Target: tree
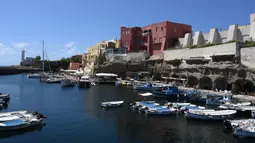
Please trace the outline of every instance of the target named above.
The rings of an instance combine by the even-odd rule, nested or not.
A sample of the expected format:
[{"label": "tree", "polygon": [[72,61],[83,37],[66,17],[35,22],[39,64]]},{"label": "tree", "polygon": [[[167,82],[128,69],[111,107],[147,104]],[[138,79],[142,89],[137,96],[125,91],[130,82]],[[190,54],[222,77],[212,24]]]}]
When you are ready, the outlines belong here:
[{"label": "tree", "polygon": [[37,67],[39,68],[41,65],[41,57],[40,56],[36,56],[32,63],[32,66]]},{"label": "tree", "polygon": [[72,56],[70,59],[71,62],[77,62],[81,63],[82,56],[80,55],[74,55],[76,56]]}]

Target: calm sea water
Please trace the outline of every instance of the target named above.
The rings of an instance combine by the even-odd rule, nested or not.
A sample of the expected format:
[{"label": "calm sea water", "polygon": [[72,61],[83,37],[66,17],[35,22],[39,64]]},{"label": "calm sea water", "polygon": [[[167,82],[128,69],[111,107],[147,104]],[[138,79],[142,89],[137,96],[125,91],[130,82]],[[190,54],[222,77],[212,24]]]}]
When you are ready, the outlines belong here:
[{"label": "calm sea water", "polygon": [[[8,108],[0,112],[9,111],[20,110],[24,109],[32,111],[38,110],[47,116],[46,125],[40,128],[33,128],[28,130],[3,133],[0,133],[0,143],[26,143],[30,142],[43,143],[49,142],[54,143],[77,143],[81,142],[86,143],[165,143],[180,142],[195,143],[199,142],[204,143],[219,143],[242,142],[255,142],[255,140],[234,139],[231,132],[224,132],[222,123],[216,122],[206,122],[191,120],[187,120],[182,115],[158,117],[147,117],[131,110],[126,104],[131,100],[140,100],[141,98],[130,88],[119,88],[109,85],[97,85],[89,89],[67,88],[63,89],[59,84],[50,84],[40,83],[38,79],[27,79],[26,75],[20,74],[21,75],[4,76],[0,76],[0,92],[11,93],[11,99]],[[104,110],[100,108],[100,102],[105,101],[110,101],[112,100],[123,100],[127,102],[123,107],[109,110]]]}]

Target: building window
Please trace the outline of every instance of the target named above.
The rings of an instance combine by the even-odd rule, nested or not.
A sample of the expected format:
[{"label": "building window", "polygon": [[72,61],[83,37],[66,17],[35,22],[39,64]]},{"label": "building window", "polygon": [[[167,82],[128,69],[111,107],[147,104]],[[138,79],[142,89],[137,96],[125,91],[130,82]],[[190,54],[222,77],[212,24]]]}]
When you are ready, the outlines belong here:
[{"label": "building window", "polygon": [[128,31],[126,31],[126,36],[128,33]]},{"label": "building window", "polygon": [[128,34],[130,34],[130,31],[128,31]]},{"label": "building window", "polygon": [[176,28],[174,28],[174,33],[176,33]]},{"label": "building window", "polygon": [[157,41],[157,38],[154,38],[154,43],[158,42]]},{"label": "building window", "polygon": [[122,33],[124,36],[125,32],[125,31],[123,31]]},{"label": "building window", "polygon": [[156,33],[158,29],[158,28],[157,26],[156,29]]},{"label": "building window", "polygon": [[163,31],[163,27],[161,27],[161,31]]},{"label": "building window", "polygon": [[161,36],[159,39],[159,42],[162,42]]}]

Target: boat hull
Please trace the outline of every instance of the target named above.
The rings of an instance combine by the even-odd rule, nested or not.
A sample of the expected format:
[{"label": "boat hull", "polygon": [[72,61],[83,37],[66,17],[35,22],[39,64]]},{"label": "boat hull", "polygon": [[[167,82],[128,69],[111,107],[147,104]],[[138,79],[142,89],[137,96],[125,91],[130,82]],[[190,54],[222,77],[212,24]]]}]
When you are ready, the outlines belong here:
[{"label": "boat hull", "polygon": [[255,138],[255,132],[253,132],[241,129],[237,128],[236,128],[233,134],[234,136],[238,136],[246,138]]},{"label": "boat hull", "polygon": [[185,115],[187,118],[201,120],[224,120],[233,118],[233,115],[202,115],[194,114],[189,112],[185,112]]},{"label": "boat hull", "polygon": [[154,91],[152,96],[154,97],[161,98],[165,98],[178,99],[179,95],[178,93],[167,93],[159,91]]},{"label": "boat hull", "polygon": [[19,130],[31,127],[33,127],[37,126],[42,125],[43,121],[42,119],[38,121],[35,121],[27,123],[14,126],[0,126],[0,130],[1,132],[4,131],[8,131]]},{"label": "boat hull", "polygon": [[90,88],[91,84],[90,82],[79,82],[78,85],[79,88]]}]

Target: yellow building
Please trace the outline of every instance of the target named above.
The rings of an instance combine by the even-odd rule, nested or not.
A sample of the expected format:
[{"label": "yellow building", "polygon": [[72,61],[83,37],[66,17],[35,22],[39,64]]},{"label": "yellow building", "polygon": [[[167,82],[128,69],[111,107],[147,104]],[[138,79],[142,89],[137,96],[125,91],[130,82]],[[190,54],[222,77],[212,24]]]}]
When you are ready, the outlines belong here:
[{"label": "yellow building", "polygon": [[115,40],[115,48],[120,48],[120,40]]},{"label": "yellow building", "polygon": [[83,65],[86,66],[90,67],[93,74],[93,71],[94,65],[97,59],[99,58],[100,54],[100,53],[104,53],[107,47],[114,48],[116,47],[116,40],[109,40],[105,41],[102,41],[94,45],[89,47],[87,53],[83,54]]}]

